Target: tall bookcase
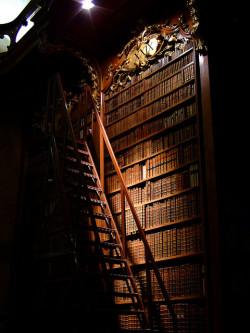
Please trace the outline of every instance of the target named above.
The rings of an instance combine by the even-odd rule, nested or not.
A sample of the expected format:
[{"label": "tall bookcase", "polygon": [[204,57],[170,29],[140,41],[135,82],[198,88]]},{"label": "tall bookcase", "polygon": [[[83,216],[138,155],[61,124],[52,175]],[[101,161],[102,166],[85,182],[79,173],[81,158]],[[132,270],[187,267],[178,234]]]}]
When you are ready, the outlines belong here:
[{"label": "tall bookcase", "polygon": [[[200,122],[201,110],[199,94],[198,60],[193,39],[182,35],[175,29],[171,32],[158,25],[157,30],[147,29],[138,38],[131,41],[122,52],[123,64],[113,69],[112,78],[103,91],[103,110],[105,127],[132,200],[172,302],[177,316],[179,332],[208,332],[206,265],[205,254],[203,185],[201,148],[200,141],[202,136]],[[151,314],[151,324],[156,332],[173,332],[171,318],[153,272],[149,271],[142,241],[139,236],[131,211],[123,197],[118,179],[111,160],[104,151],[105,190],[115,219],[121,234],[130,263],[145,303]],[[129,320],[124,314],[120,319],[120,327],[126,329],[137,329],[137,323]],[[126,290],[126,285],[121,281],[113,287],[120,292]],[[130,303],[119,297],[117,301],[121,307],[129,307]]]}]

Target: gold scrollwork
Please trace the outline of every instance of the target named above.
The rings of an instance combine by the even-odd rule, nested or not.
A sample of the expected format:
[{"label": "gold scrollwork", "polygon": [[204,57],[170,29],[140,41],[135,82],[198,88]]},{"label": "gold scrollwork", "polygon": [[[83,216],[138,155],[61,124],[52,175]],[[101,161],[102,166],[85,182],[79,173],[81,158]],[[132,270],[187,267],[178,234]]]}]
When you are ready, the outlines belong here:
[{"label": "gold scrollwork", "polygon": [[119,86],[123,86],[130,80],[132,75],[136,73],[147,69],[151,64],[155,62],[164,55],[168,55],[171,56],[175,50],[184,48],[188,40],[180,35],[178,25],[174,25],[170,27],[165,25],[153,25],[145,28],[138,37],[134,38],[127,44],[119,55],[120,59],[124,55],[124,59],[118,67],[111,65],[109,67],[109,73],[112,78],[112,82],[109,88],[112,91],[116,91]]},{"label": "gold scrollwork", "polygon": [[205,44],[205,43],[200,34],[200,17],[198,8],[196,4],[195,0],[187,0],[186,3],[188,9],[191,17],[192,19],[192,25],[190,29],[190,33],[194,39],[195,41],[195,43],[196,51],[200,53],[206,53],[207,51],[207,47]]}]

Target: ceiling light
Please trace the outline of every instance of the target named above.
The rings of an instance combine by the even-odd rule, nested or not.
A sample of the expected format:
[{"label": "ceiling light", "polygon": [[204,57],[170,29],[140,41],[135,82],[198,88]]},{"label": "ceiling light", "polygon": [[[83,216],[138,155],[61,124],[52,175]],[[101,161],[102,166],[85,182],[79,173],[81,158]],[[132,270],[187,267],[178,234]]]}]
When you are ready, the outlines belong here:
[{"label": "ceiling light", "polygon": [[92,2],[92,0],[84,0],[82,3],[82,8],[88,10],[94,7],[95,6]]}]

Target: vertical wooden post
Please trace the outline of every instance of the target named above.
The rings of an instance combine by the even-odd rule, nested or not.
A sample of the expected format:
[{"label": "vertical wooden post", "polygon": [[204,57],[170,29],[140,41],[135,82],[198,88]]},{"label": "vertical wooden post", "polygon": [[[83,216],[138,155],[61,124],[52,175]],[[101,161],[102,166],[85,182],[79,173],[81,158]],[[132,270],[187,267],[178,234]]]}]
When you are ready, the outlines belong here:
[{"label": "vertical wooden post", "polygon": [[127,255],[126,250],[126,229],[125,212],[125,197],[123,189],[121,189],[121,218],[122,234],[122,243],[125,255],[125,256]]},{"label": "vertical wooden post", "polygon": [[[200,54],[198,61],[199,61],[201,98],[202,115],[203,143],[202,149],[204,153],[203,158],[203,171],[205,180],[206,204],[206,221],[208,240],[210,239],[209,245],[206,252],[206,258],[211,260],[207,260],[207,266],[210,266],[209,275],[210,290],[209,301],[214,306],[210,306],[211,318],[213,318],[211,330],[215,333],[224,331],[224,323],[222,285],[222,269],[220,243],[220,227],[218,211],[218,204],[216,182],[213,135],[212,110],[210,92],[209,70],[208,57]],[[217,272],[213,274],[210,272]]]},{"label": "vertical wooden post", "polygon": [[146,274],[147,292],[148,306],[147,306],[149,325],[151,330],[153,329],[152,320],[152,309],[153,311],[152,302],[152,289],[150,268],[150,264],[147,253],[146,248],[145,251],[145,256],[146,270]]},{"label": "vertical wooden post", "polygon": [[[101,131],[100,132],[100,179],[101,185],[103,190],[105,190],[105,185],[104,178],[105,180],[104,171],[104,140]],[[103,123],[104,121],[104,95],[105,94],[101,93],[101,99],[100,112],[100,116]]]}]

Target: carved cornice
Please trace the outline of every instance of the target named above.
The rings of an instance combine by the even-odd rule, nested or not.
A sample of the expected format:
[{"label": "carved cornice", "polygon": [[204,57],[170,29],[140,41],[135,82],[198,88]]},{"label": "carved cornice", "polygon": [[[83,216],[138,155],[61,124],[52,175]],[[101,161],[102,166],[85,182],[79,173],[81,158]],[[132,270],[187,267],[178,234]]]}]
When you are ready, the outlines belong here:
[{"label": "carved cornice", "polygon": [[103,90],[105,91],[109,89],[115,91],[120,86],[124,86],[131,78],[131,76],[145,70],[160,58],[167,55],[170,56],[177,50],[183,50],[190,39],[191,35],[182,29],[181,25],[173,24],[175,25],[170,26],[166,24],[160,24],[156,25],[152,25],[145,28],[141,34],[128,42],[120,54],[118,54],[118,61],[115,65],[111,64],[108,69],[109,74],[106,78],[106,86]]},{"label": "carved cornice", "polygon": [[117,55],[117,60],[115,64],[110,64],[108,70],[108,75],[103,90],[104,92],[108,90],[115,91],[119,86],[123,86],[130,80],[133,75],[145,70],[153,63],[163,56],[167,55],[171,56],[173,52],[179,49],[184,49],[188,41],[194,39],[196,51],[203,54],[207,52],[207,48],[200,35],[200,23],[199,12],[195,2],[195,0],[187,0],[186,4],[189,14],[188,20],[185,15],[181,15],[178,19],[178,24],[174,24],[170,27],[168,23],[152,25],[144,28],[143,32],[129,41],[123,49],[121,53]]}]

